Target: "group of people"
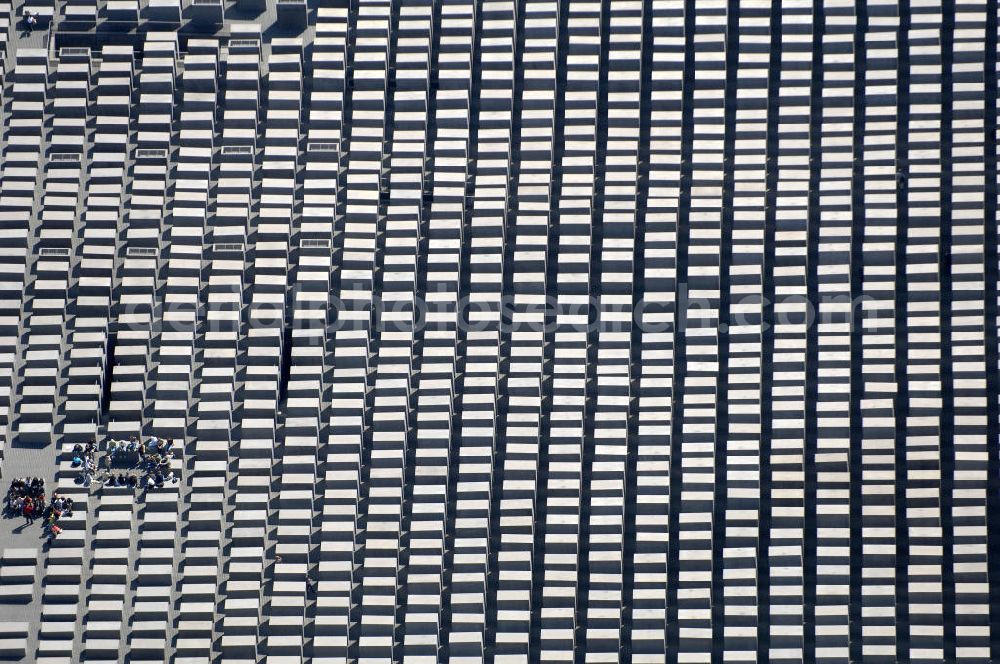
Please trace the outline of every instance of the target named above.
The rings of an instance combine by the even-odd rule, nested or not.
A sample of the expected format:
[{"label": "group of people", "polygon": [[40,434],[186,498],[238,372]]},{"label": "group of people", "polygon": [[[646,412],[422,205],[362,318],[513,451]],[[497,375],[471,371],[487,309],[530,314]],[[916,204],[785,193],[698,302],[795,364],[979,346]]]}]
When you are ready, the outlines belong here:
[{"label": "group of people", "polygon": [[179,480],[171,469],[165,473],[161,470],[149,473],[143,478],[134,473],[127,473],[109,474],[104,480],[104,486],[116,487],[139,488],[143,485],[146,489],[161,488],[167,483],[175,483]]},{"label": "group of people", "polygon": [[[140,488],[150,489],[179,481],[170,467],[174,454],[172,449],[173,441],[152,437],[145,441],[140,441],[136,436],[128,440],[109,440],[106,453],[99,461],[96,456],[98,449],[97,442],[89,442],[85,445],[77,444],[72,448],[71,465],[81,471],[81,481],[86,487],[97,478],[106,486]],[[98,471],[107,471],[99,478]]]},{"label": "group of people", "polygon": [[[152,437],[144,442],[134,437],[128,441],[111,440],[103,461],[107,471],[101,479],[105,486],[152,489],[180,481],[170,466],[173,456],[173,441]],[[23,516],[28,524],[43,517],[49,537],[55,539],[63,530],[57,523],[62,516],[72,516],[73,499],[53,493],[51,501],[46,501],[45,479],[36,477],[15,479],[11,484],[4,499],[3,514],[8,517]],[[94,441],[84,444],[77,444],[72,448],[71,466],[80,469],[85,486],[97,478],[97,472],[101,463],[97,461],[98,444]],[[136,472],[114,472],[114,468],[122,466]]]},{"label": "group of people", "polygon": [[7,516],[23,516],[29,521],[33,521],[44,508],[45,502],[45,481],[41,478],[34,477],[15,479],[10,486],[4,500],[4,511]]},{"label": "group of people", "polygon": [[71,465],[75,468],[79,468],[83,473],[84,482],[87,486],[93,480],[97,469],[96,458],[96,446],[94,442],[89,442],[84,446],[80,444],[75,444],[72,452]]},{"label": "group of people", "polygon": [[46,515],[45,514],[46,524],[50,538],[55,539],[62,532],[62,528],[58,524],[59,519],[63,516],[71,517],[73,512],[73,506],[74,502],[72,498],[68,496],[64,498],[54,493]]},{"label": "group of people", "polygon": [[[105,486],[112,486],[138,488],[143,486],[147,489],[159,488],[168,483],[176,483],[178,479],[170,467],[170,463],[174,455],[172,448],[173,440],[161,440],[154,436],[144,442],[135,437],[126,441],[116,440],[109,441],[107,456],[108,475],[105,479]],[[129,472],[112,473],[112,469],[123,464],[130,468],[138,469],[138,474]]]},{"label": "group of people", "polygon": [[117,456],[132,454],[137,454],[142,465],[156,464],[164,461],[168,464],[173,455],[172,449],[173,441],[169,440],[161,440],[154,436],[145,442],[141,442],[137,437],[133,437],[127,441],[109,440],[108,451],[109,458],[112,464]]},{"label": "group of people", "polygon": [[45,521],[45,527],[50,538],[55,538],[62,532],[62,528],[58,524],[59,519],[64,516],[71,517],[74,503],[71,497],[62,498],[58,493],[54,493],[50,502],[46,503],[45,484],[45,479],[34,477],[15,479],[11,484],[6,495],[4,503],[4,513],[8,516],[24,516],[27,525],[32,523],[37,519],[42,517]]}]

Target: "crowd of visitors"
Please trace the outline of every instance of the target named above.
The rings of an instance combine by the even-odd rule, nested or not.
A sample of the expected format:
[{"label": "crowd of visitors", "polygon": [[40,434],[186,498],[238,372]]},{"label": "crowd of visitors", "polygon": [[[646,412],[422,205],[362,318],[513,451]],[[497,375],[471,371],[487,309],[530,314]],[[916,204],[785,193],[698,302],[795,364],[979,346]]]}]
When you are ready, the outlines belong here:
[{"label": "crowd of visitors", "polygon": [[172,449],[173,441],[160,439],[154,436],[144,442],[135,437],[128,440],[110,440],[105,460],[108,472],[103,479],[105,486],[152,489],[162,487],[166,484],[180,481],[169,466],[174,454]]},{"label": "crowd of visitors", "polygon": [[94,479],[97,470],[96,455],[96,444],[93,442],[89,442],[84,446],[77,443],[72,450],[71,465],[75,468],[79,468],[82,472],[83,480],[84,484],[89,486],[90,482]]},{"label": "crowd of visitors", "polygon": [[45,479],[34,477],[16,479],[11,483],[4,501],[4,514],[9,517],[24,516],[26,525],[32,523],[39,518],[44,519],[45,528],[50,538],[55,538],[62,532],[62,528],[57,524],[62,516],[71,517],[74,503],[71,497],[64,498],[57,493],[53,493],[51,501],[46,502]]},{"label": "crowd of visitors", "polygon": [[[103,486],[150,490],[180,481],[171,467],[171,461],[174,457],[173,441],[152,437],[144,442],[134,437],[128,440],[110,440],[104,457],[98,461],[99,446],[96,441],[76,445],[72,448],[70,464],[81,472],[79,481],[88,486],[93,481],[100,481]],[[3,502],[3,516],[8,517],[24,517],[27,525],[40,518],[44,519],[47,532],[52,539],[62,532],[58,522],[62,516],[72,516],[73,499],[53,493],[50,501],[46,500],[45,479],[36,477],[15,479],[11,484]]]},{"label": "crowd of visitors", "polygon": [[96,442],[89,442],[85,445],[77,444],[72,449],[71,466],[80,470],[80,482],[87,486],[96,479],[105,486],[149,489],[162,487],[166,484],[179,482],[170,466],[174,456],[173,441],[152,437],[145,441],[133,437],[127,440],[109,440],[105,454],[98,460],[96,456],[98,449]]},{"label": "crowd of visitors", "polygon": [[45,505],[45,479],[34,477],[15,479],[11,484],[6,495],[4,503],[4,515],[9,516],[23,516],[29,521],[33,521],[42,511]]}]

